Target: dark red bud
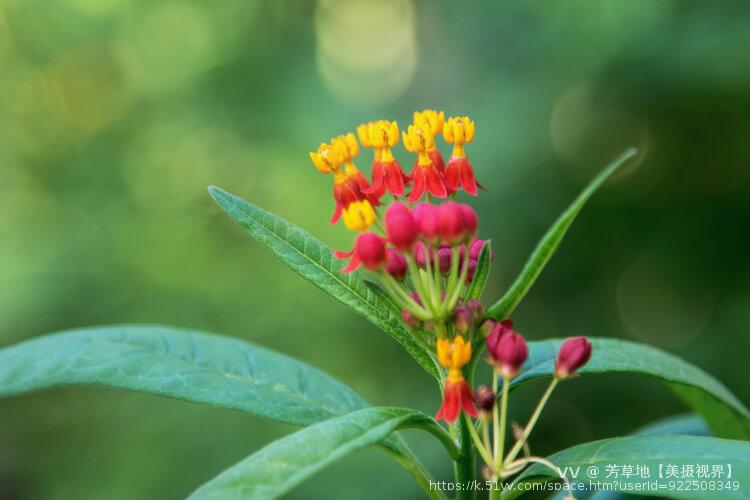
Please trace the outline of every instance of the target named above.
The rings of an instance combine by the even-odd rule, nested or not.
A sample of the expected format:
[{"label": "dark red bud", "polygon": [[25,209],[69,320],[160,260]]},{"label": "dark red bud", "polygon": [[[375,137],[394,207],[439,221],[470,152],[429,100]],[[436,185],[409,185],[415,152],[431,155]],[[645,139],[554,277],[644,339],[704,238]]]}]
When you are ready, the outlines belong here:
[{"label": "dark red bud", "polygon": [[528,356],[528,349],[525,340],[521,335],[513,331],[511,331],[501,336],[496,344],[494,350],[490,354],[494,362],[499,368],[503,376],[510,377],[515,376],[520,368],[526,360]]},{"label": "dark red bud", "polygon": [[418,229],[413,217],[406,204],[399,202],[395,202],[389,207],[385,215],[385,220],[386,232],[391,243],[400,250],[405,251],[411,251],[418,237]]},{"label": "dark red bud", "polygon": [[475,404],[481,408],[485,412],[491,412],[495,404],[496,396],[491,387],[485,385],[481,385],[476,388],[474,392],[473,397]]},{"label": "dark red bud", "polygon": [[589,361],[592,353],[592,345],[586,337],[580,336],[567,339],[561,346],[555,362],[555,376],[558,378],[566,378],[572,375]]},{"label": "dark red bud", "polygon": [[386,262],[385,266],[386,272],[398,281],[403,281],[407,273],[407,265],[406,260],[403,255],[393,248],[388,248],[386,251]]},{"label": "dark red bud", "polygon": [[382,268],[385,263],[386,257],[385,243],[383,238],[373,233],[366,232],[360,234],[357,238],[355,245],[356,252],[363,265],[368,269],[373,270],[378,270]]},{"label": "dark red bud", "polygon": [[418,292],[414,291],[411,295],[412,298],[417,304],[422,305],[422,302]]},{"label": "dark red bud", "polygon": [[452,249],[445,247],[441,247],[437,252],[437,260],[439,269],[441,274],[446,275],[449,273],[451,267],[452,259]]},{"label": "dark red bud", "polygon": [[429,242],[434,243],[438,237],[438,211],[437,207],[428,203],[419,203],[412,208],[412,214],[422,237]]},{"label": "dark red bud", "polygon": [[[413,254],[416,261],[419,267],[425,269],[427,265],[427,260],[426,262],[428,248],[422,241],[418,241],[415,245]],[[433,260],[435,252],[432,248],[429,248],[429,254],[430,260]]]},{"label": "dark red bud", "polygon": [[471,283],[473,281],[474,275],[476,271],[477,265],[477,261],[473,259],[470,259],[468,263],[468,268],[466,277],[466,281],[467,283]]},{"label": "dark red bud", "polygon": [[471,313],[475,323],[476,322],[479,321],[482,317],[484,313],[483,307],[480,301],[475,299],[472,299],[467,302],[465,306]]},{"label": "dark red bud", "polygon": [[402,310],[402,318],[404,322],[410,329],[414,330],[418,330],[422,325],[421,321],[410,313],[410,312],[406,310]]},{"label": "dark red bud", "polygon": [[463,336],[465,336],[472,327],[474,323],[474,319],[471,312],[467,308],[463,307],[456,307],[454,314],[454,325],[457,333]]}]

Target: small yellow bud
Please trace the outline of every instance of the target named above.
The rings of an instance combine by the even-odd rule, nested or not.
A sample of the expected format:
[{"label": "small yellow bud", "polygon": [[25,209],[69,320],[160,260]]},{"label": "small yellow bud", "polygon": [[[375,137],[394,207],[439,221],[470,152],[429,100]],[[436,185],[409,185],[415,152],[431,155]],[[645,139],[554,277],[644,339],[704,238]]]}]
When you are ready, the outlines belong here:
[{"label": "small yellow bud", "polygon": [[331,172],[337,170],[343,161],[341,154],[337,152],[335,147],[330,144],[322,143],[318,148],[316,153],[311,152],[310,157],[315,167],[322,173],[326,174]]},{"label": "small yellow bud", "polygon": [[426,110],[414,112],[414,124],[426,123],[428,128],[429,128],[434,136],[442,133],[445,119],[442,111],[438,112],[435,110],[426,109]]},{"label": "small yellow bud", "polygon": [[332,144],[337,152],[344,162],[349,162],[359,154],[359,145],[353,133],[348,133],[346,136],[342,135],[337,137],[332,140]]},{"label": "small yellow bud", "polygon": [[374,209],[368,200],[351,202],[342,212],[342,218],[347,228],[351,230],[364,231],[368,229],[375,221],[376,217]]}]

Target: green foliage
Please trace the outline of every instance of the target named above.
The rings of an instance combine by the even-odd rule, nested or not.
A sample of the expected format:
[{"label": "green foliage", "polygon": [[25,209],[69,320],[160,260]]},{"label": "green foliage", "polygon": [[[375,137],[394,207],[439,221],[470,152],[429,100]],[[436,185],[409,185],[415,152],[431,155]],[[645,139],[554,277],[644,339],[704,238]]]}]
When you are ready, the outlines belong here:
[{"label": "green foliage", "polygon": [[458,452],[450,437],[432,418],[412,410],[400,408],[366,408],[313,425],[274,442],[226,470],[194,492],[190,499],[266,499],[279,497],[325,467],[353,452],[380,443],[398,429],[409,428],[421,428],[436,435],[446,446],[450,454],[455,456]]},{"label": "green foliage", "polygon": [[53,387],[78,384],[102,386],[148,393],[238,410],[276,421],[296,425],[307,425],[369,406],[366,401],[348,387],[319,370],[289,357],[236,339],[160,326],[114,326],[67,331],[35,338],[0,350],[0,396],[18,395]]},{"label": "green foliage", "polygon": [[[750,418],[747,409],[724,385],[709,374],[677,357],[650,346],[617,339],[600,339],[592,338],[593,352],[590,362],[579,371],[583,375],[601,373],[623,373],[647,375],[659,379],[671,389],[689,406],[703,417],[717,436],[722,437],[742,439],[750,439]],[[545,341],[529,342],[530,353],[521,375],[512,381],[512,388],[529,380],[550,375],[554,372],[554,362],[562,339],[553,339]]]},{"label": "green foliage", "polygon": [[397,340],[426,371],[439,379],[439,374],[430,355],[423,346],[418,343],[404,325],[401,319],[382,298],[368,287],[362,273],[341,274],[341,270],[344,266],[341,261],[333,257],[331,249],[307,232],[283,219],[220,189],[212,186],[209,191],[218,204],[236,221],[241,225],[260,243],[280,259],[286,266],[336,299],[359,313]]},{"label": "green foliage", "polygon": [[[649,466],[652,478],[658,477],[659,465],[674,464],[680,466],[684,464],[721,464],[726,468],[728,459],[732,464],[732,480],[739,483],[740,491],[724,490],[705,491],[698,488],[692,489],[671,489],[667,492],[671,498],[693,498],[704,499],[708,497],[717,499],[728,498],[747,498],[750,493],[750,442],[731,440],[700,436],[635,436],[600,440],[578,445],[552,455],[548,459],[559,469],[570,467],[581,472],[576,479],[582,482],[604,480],[606,465],[611,464],[637,464]],[[558,476],[557,472],[537,463],[520,475],[518,481],[528,481],[541,477],[552,479]],[[636,483],[644,483],[643,479],[636,477],[628,478],[621,476],[615,481],[608,482],[616,490],[622,491]],[[663,497],[665,491],[642,491],[638,494]],[[502,498],[515,498],[522,493],[514,489]],[[596,467],[597,474],[590,474],[589,467]]]},{"label": "green foliage", "polygon": [[687,435],[710,436],[712,435],[711,431],[707,426],[703,418],[696,414],[690,413],[686,413],[667,417],[650,423],[635,430],[632,434],[644,436],[649,435]]},{"label": "green foliage", "polygon": [[628,160],[637,154],[637,149],[630,148],[617,158],[592,180],[573,202],[554,223],[538,243],[518,276],[506,293],[487,310],[486,316],[498,320],[506,319],[520,302],[536,280],[547,263],[551,258],[571,225],[587,201],[604,182]]}]

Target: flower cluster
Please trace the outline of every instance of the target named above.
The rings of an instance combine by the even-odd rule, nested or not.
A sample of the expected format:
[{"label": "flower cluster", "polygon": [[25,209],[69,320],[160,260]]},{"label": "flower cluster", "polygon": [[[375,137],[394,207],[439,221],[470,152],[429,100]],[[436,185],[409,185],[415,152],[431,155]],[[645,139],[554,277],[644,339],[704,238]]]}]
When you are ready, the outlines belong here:
[{"label": "flower cluster", "polygon": [[[435,417],[453,425],[463,412],[480,420],[486,436],[479,438],[473,425],[469,425],[478,450],[486,462],[491,478],[506,477],[521,466],[516,459],[554,386],[560,381],[573,375],[591,356],[591,344],[583,337],[570,338],[559,348],[553,380],[528,424],[519,431],[515,446],[504,456],[505,417],[510,379],[518,376],[528,356],[527,342],[514,329],[511,319],[498,322],[485,318],[483,308],[472,286],[480,261],[487,266],[495,257],[489,242],[478,238],[479,220],[472,206],[454,201],[459,190],[475,197],[482,186],[477,182],[464,147],[474,139],[475,123],[466,116],[446,119],[443,112],[426,110],[414,113],[414,120],[401,135],[405,148],[417,156],[412,170],[407,176],[392,151],[400,139],[397,122],[381,120],[359,125],[357,135],[362,146],[375,150],[370,181],[354,166],[353,159],[360,153],[357,139],[352,132],[323,144],[310,156],[317,169],[333,175],[335,208],[331,224],[341,218],[349,229],[359,231],[351,251],[335,251],[336,257],[349,260],[341,272],[350,273],[362,267],[380,276],[385,291],[402,310],[402,317],[417,341],[431,353],[443,377],[443,401]],[[481,386],[473,391],[466,377],[466,367],[480,354],[483,339],[488,353],[488,362],[494,373],[493,387]],[[446,164],[434,140],[441,133],[446,142],[454,146]],[[488,423],[494,421],[495,442],[490,444]],[[439,204],[432,203],[435,198],[450,198]],[[383,200],[387,192],[393,196],[393,202]],[[503,391],[498,391],[497,380],[503,380]]]}]

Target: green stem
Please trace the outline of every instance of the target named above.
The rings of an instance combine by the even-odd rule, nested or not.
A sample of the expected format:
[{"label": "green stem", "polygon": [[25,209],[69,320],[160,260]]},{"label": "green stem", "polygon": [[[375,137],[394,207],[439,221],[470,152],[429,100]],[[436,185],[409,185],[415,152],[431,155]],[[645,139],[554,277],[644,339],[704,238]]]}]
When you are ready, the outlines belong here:
[{"label": "green stem", "polygon": [[434,481],[429,473],[408,447],[404,441],[402,444],[403,451],[393,447],[383,444],[384,449],[412,475],[427,497],[434,500],[447,500],[446,496],[443,492],[436,488],[431,488],[431,481],[434,485]]},{"label": "green stem", "polygon": [[507,423],[507,412],[510,378],[505,376],[503,378],[503,385],[500,406],[500,417],[498,433],[495,437],[495,453],[494,458],[495,467],[500,467],[504,454],[505,438]]},{"label": "green stem", "polygon": [[513,462],[519,452],[528,438],[534,427],[545,405],[554,389],[559,381],[559,378],[553,377],[547,389],[540,400],[534,412],[525,427],[524,427],[522,436],[517,441],[513,447],[509,452],[503,464],[503,465],[507,465]]},{"label": "green stem", "polygon": [[[470,436],[474,443],[479,453],[487,465],[492,466],[493,462],[493,458],[490,451],[485,447],[482,441],[471,422],[469,421],[467,424],[467,428],[469,432]],[[468,419],[468,418],[464,413],[463,418]]]},{"label": "green stem", "polygon": [[462,485],[461,489],[457,491],[456,500],[472,500],[476,498],[476,489],[470,489],[471,484],[474,480],[475,462],[472,441],[466,420],[462,417],[458,422],[458,431],[460,442],[461,455],[454,463],[456,482]]},{"label": "green stem", "polygon": [[428,310],[432,317],[436,317],[436,313],[432,304],[431,295],[425,288],[420,273],[412,256],[408,253],[404,256],[406,257],[407,267],[413,284],[420,297],[423,307]]},{"label": "green stem", "polygon": [[399,305],[413,314],[422,321],[429,321],[431,317],[430,313],[423,307],[418,304],[402,287],[393,277],[386,273],[380,273],[383,277],[383,282],[391,293],[394,299]]}]

